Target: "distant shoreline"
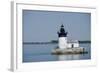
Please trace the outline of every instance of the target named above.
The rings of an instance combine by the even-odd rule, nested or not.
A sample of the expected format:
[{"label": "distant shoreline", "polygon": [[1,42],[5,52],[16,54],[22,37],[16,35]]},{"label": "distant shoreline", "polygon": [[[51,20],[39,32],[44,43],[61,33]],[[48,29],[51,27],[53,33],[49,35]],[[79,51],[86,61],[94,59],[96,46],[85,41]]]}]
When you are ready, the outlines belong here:
[{"label": "distant shoreline", "polygon": [[91,43],[91,41],[79,41],[79,43]]},{"label": "distant shoreline", "polygon": [[51,42],[23,42],[23,44],[54,44]]},{"label": "distant shoreline", "polygon": [[[23,44],[57,44],[59,42],[57,41],[53,41],[49,42],[23,42]],[[82,44],[83,42],[83,44],[86,43],[91,43],[91,41],[80,41],[78,42]]]}]

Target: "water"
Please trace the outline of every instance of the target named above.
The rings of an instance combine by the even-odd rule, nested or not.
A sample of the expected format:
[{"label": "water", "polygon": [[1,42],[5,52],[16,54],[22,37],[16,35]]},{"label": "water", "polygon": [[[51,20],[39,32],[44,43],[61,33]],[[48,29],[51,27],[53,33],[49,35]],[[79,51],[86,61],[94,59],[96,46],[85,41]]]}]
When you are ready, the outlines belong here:
[{"label": "water", "polygon": [[67,55],[52,55],[51,53],[52,49],[53,49],[58,45],[56,44],[24,44],[23,47],[23,62],[38,62],[53,61],[62,61],[67,60],[65,61],[70,60],[80,60],[91,59],[91,44],[89,43],[83,43],[85,44],[80,44],[80,47],[84,47],[85,49],[85,51],[89,52],[85,54],[81,54]]}]

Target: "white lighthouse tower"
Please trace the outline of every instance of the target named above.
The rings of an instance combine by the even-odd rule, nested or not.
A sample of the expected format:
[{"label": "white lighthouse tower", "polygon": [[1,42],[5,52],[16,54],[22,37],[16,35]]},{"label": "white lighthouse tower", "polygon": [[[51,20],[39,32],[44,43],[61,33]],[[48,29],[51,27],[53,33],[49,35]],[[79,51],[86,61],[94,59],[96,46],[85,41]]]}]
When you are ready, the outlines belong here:
[{"label": "white lighthouse tower", "polygon": [[61,25],[60,31],[58,33],[58,47],[61,49],[66,49],[67,47],[67,31],[66,33],[63,25]]}]

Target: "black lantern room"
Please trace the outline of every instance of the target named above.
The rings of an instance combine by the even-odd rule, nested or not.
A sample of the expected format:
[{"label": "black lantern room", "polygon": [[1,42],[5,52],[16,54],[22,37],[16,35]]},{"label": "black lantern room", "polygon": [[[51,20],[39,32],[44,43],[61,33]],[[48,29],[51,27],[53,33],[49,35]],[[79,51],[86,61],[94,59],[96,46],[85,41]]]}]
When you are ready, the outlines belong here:
[{"label": "black lantern room", "polygon": [[67,31],[66,33],[63,25],[62,23],[59,33],[58,31],[58,37],[66,37],[67,35]]}]

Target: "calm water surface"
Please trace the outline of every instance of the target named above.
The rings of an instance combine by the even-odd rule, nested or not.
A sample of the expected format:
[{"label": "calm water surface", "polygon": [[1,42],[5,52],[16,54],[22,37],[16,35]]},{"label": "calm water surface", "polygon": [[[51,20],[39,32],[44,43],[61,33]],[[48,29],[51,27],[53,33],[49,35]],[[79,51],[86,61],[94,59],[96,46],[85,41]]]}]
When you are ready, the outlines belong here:
[{"label": "calm water surface", "polygon": [[86,43],[82,44],[80,44],[80,47],[84,47],[85,49],[85,51],[89,52],[86,54],[78,54],[74,55],[76,54],[72,55],[52,55],[51,53],[52,49],[53,49],[58,45],[56,44],[24,44],[23,47],[23,62],[39,62],[43,61],[41,62],[46,61],[54,61],[69,60],[80,60],[91,59],[91,44],[89,43],[84,44]]}]

